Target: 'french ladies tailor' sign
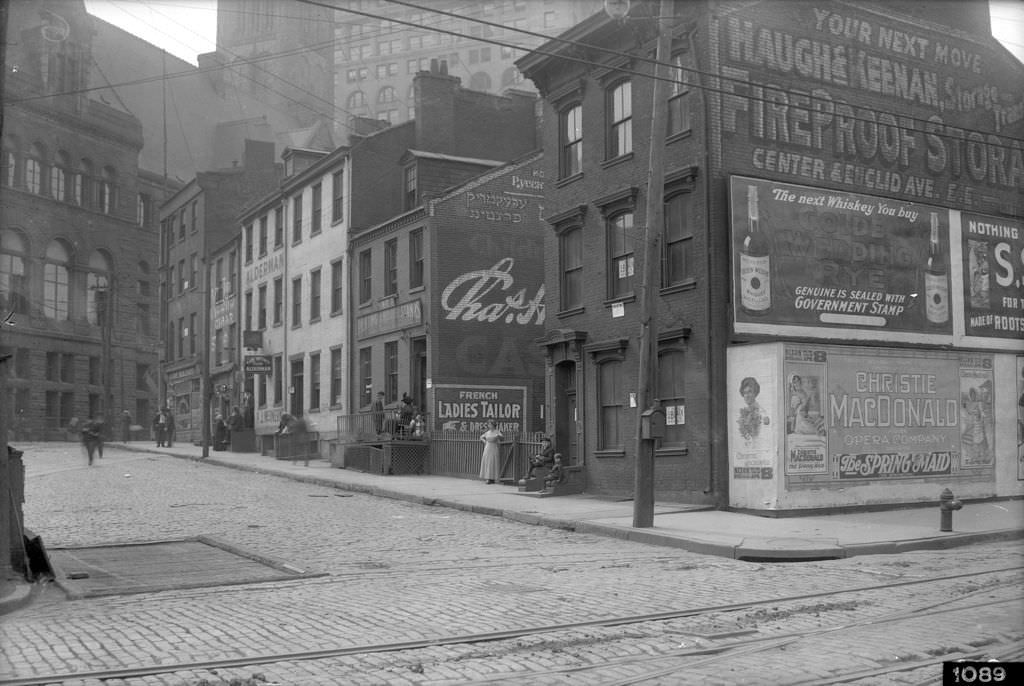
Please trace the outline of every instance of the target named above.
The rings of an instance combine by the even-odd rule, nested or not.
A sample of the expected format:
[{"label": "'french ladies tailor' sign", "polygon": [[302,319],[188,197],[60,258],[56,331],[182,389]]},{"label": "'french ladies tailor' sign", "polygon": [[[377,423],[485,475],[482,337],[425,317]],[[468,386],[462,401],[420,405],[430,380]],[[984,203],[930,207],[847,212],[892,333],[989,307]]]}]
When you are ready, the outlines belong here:
[{"label": "'french ladies tailor' sign", "polygon": [[867,195],[733,176],[730,181],[734,299],[736,331],[765,332],[765,326],[808,327],[807,335],[831,336],[834,329],[873,331],[883,340],[892,332],[952,335],[952,311],[950,305],[948,212],[935,207]]}]

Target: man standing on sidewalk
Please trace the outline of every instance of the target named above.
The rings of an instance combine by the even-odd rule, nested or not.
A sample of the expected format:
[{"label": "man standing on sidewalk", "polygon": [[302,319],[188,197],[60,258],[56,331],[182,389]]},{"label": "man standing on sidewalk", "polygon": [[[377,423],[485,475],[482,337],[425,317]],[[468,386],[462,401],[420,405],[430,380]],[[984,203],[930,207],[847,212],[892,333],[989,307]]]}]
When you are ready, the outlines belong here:
[{"label": "man standing on sidewalk", "polygon": [[94,460],[94,456],[98,453],[99,458],[103,458],[103,438],[104,424],[102,414],[95,418],[91,417],[84,423],[81,430],[83,443],[86,449],[88,458],[88,464],[91,466]]}]

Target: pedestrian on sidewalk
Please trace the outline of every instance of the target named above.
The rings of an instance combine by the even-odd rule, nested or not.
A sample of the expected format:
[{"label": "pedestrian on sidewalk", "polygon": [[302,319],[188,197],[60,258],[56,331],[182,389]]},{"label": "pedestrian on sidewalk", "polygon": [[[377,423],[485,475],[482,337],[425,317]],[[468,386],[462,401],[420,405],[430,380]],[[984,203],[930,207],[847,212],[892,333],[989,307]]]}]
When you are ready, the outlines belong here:
[{"label": "pedestrian on sidewalk", "polygon": [[130,440],[132,417],[131,413],[126,409],[122,411],[121,419],[122,437],[123,442],[128,443]]},{"label": "pedestrian on sidewalk", "polygon": [[104,424],[102,415],[98,415],[96,418],[91,417],[83,424],[81,432],[82,436],[82,441],[87,453],[88,459],[88,463],[91,467],[94,461],[94,457],[98,454],[99,459],[103,457],[103,438]]},{"label": "pedestrian on sidewalk", "polygon": [[489,420],[487,430],[479,439],[485,444],[481,459],[481,463],[479,476],[488,484],[494,484],[500,477],[501,466],[500,461],[500,449],[499,444],[504,435],[498,430],[496,420]]},{"label": "pedestrian on sidewalk", "polygon": [[166,413],[167,421],[166,447],[173,447],[173,443],[176,431],[176,426],[173,412],[169,408]]},{"label": "pedestrian on sidewalk", "polygon": [[161,408],[154,416],[152,422],[152,426],[154,433],[157,447],[163,447],[167,441],[167,421],[168,413],[166,408]]},{"label": "pedestrian on sidewalk", "polygon": [[214,420],[214,441],[213,450],[220,451],[226,450],[228,443],[228,426],[224,419],[222,414],[218,411],[215,415]]}]

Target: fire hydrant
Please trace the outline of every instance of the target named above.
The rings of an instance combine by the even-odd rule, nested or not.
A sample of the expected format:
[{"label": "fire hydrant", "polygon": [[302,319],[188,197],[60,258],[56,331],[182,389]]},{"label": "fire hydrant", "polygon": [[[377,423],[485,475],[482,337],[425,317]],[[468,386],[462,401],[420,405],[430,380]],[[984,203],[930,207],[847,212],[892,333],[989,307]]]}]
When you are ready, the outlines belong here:
[{"label": "fire hydrant", "polygon": [[949,532],[953,531],[953,511],[960,510],[963,506],[962,502],[954,498],[954,495],[950,489],[946,487],[940,495],[940,531],[945,532]]}]

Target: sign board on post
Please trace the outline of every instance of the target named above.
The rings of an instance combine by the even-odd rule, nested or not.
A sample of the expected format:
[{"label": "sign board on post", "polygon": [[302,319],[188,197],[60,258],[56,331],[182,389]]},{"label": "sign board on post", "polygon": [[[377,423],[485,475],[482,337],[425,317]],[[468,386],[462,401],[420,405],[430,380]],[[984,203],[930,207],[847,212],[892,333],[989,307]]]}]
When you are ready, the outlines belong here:
[{"label": "sign board on post", "polygon": [[244,371],[246,375],[263,374],[270,374],[272,368],[271,357],[266,355],[246,355],[244,362]]}]

